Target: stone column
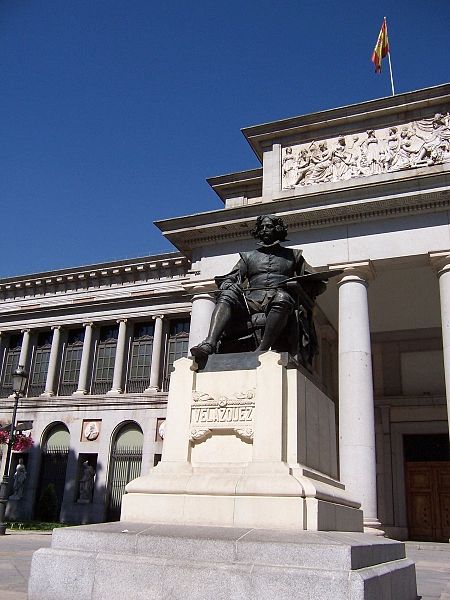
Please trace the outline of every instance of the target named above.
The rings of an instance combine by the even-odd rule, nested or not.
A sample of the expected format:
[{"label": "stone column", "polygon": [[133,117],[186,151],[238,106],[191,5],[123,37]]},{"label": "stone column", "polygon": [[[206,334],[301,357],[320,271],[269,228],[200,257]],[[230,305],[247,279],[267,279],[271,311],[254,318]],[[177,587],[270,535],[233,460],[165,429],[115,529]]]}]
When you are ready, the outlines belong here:
[{"label": "stone column", "polygon": [[23,336],[19,360],[18,364],[22,366],[27,370],[28,370],[29,347],[30,343],[30,329],[23,329],[22,332]]},{"label": "stone column", "polygon": [[148,387],[144,392],[154,392],[160,390],[160,377],[162,354],[163,326],[163,315],[153,317],[155,323],[152,352],[150,376],[150,382]]},{"label": "stone column", "polygon": [[50,353],[48,369],[46,380],[45,391],[40,395],[49,397],[55,395],[55,378],[57,366],[60,347],[60,340],[61,326],[56,326],[52,327],[53,333],[51,348]]},{"label": "stone column", "polygon": [[190,327],[189,336],[189,349],[203,341],[207,337],[212,314],[215,307],[215,299],[213,295],[209,293],[198,293],[193,296],[192,301],[192,306]]},{"label": "stone column", "polygon": [[340,265],[336,268],[345,268],[339,283],[339,431],[340,453],[340,478],[351,498],[361,503],[366,531],[376,533],[382,533],[379,529],[380,525],[377,516],[376,460],[375,445],[375,428],[370,331],[367,293],[368,281],[374,277],[374,271],[370,261],[353,264]]},{"label": "stone column", "polygon": [[450,433],[450,251],[445,252],[429,253],[430,261],[439,279],[442,336],[445,382],[446,390],[447,412],[449,427],[449,435]]},{"label": "stone column", "polygon": [[126,330],[127,319],[120,319],[116,321],[119,325],[119,330],[117,343],[113,377],[113,382],[111,390],[108,391],[107,394],[119,394],[123,393],[123,382],[124,362],[126,350],[126,343],[127,339]]},{"label": "stone column", "polygon": [[80,368],[78,387],[73,395],[86,395],[88,392],[88,378],[90,358],[91,352],[93,328],[94,326],[92,322],[83,323],[85,330]]}]

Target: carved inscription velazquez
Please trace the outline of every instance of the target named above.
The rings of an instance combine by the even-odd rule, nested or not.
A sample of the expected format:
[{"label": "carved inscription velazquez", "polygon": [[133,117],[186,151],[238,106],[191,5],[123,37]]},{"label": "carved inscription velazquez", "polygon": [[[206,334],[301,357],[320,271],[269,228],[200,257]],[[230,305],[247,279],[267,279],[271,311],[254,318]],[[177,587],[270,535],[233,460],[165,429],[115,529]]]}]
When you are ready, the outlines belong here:
[{"label": "carved inscription velazquez", "polygon": [[190,438],[192,442],[197,442],[202,441],[208,437],[215,431],[226,430],[231,431],[247,441],[253,439],[253,427],[255,403],[254,398],[255,393],[253,389],[243,393],[237,393],[229,397],[221,396],[216,399],[212,396],[206,393],[193,392],[193,402],[191,406],[191,417],[190,421],[191,429],[191,433]]}]

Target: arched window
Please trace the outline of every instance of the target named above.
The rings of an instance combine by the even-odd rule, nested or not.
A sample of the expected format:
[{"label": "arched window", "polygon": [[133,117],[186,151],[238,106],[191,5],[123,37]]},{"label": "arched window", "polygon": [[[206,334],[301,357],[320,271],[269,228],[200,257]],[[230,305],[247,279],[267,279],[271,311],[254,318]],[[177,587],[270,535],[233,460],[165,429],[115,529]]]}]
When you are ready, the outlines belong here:
[{"label": "arched window", "polygon": [[42,442],[42,446],[44,451],[57,449],[61,451],[68,451],[69,447],[70,439],[70,434],[67,426],[63,423],[60,422],[55,424],[48,428],[44,434]]},{"label": "arched window", "polygon": [[133,422],[126,422],[118,428],[113,436],[111,450],[107,491],[107,521],[119,520],[122,500],[126,484],[133,479],[139,477],[141,471],[143,438],[143,432],[139,425]]}]

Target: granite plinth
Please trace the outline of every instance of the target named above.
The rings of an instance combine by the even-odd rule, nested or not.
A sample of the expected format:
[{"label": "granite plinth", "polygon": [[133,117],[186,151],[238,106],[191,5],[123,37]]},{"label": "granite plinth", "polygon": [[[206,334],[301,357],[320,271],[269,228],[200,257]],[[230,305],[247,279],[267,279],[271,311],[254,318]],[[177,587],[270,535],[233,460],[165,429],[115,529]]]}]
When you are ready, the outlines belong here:
[{"label": "granite plinth", "polygon": [[54,531],[51,549],[40,549],[33,557],[29,587],[29,600],[121,600],[125,597],[135,600],[150,600],[154,598],[198,600],[213,596],[217,600],[264,599],[290,600],[294,598],[346,600],[417,600],[414,563],[405,558],[405,544],[362,533],[291,531],[222,527],[182,526],[165,524],[155,525],[121,522],[60,529]]}]

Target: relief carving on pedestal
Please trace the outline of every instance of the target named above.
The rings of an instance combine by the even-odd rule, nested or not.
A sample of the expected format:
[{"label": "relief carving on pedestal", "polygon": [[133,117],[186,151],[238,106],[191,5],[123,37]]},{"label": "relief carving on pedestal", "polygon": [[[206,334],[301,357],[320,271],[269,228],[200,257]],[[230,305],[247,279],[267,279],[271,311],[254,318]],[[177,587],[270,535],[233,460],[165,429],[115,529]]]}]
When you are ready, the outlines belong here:
[{"label": "relief carving on pedestal", "polygon": [[369,176],[450,162],[450,113],[444,114],[438,113],[431,118],[412,122],[399,126],[374,130],[370,129],[363,133],[332,138],[327,140],[313,141],[283,148],[282,155],[282,189],[293,189],[328,182],[345,181],[353,178]]},{"label": "relief carving on pedestal", "polygon": [[190,441],[194,443],[204,441],[215,432],[227,430],[233,432],[246,441],[251,441],[253,437],[253,429],[255,401],[255,390],[252,389],[242,393],[235,393],[230,397],[222,395],[216,399],[208,393],[193,392],[191,410],[190,429]]}]

